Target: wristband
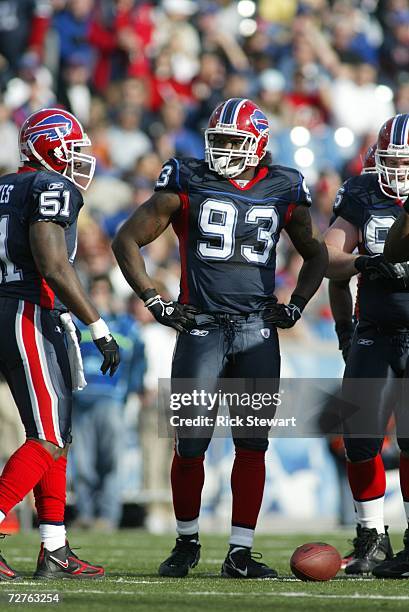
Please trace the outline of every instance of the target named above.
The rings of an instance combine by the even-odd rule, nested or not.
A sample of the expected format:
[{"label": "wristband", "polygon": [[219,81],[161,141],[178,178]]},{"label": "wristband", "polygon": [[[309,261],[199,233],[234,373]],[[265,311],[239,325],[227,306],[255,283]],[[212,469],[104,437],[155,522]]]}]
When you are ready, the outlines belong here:
[{"label": "wristband", "polygon": [[294,294],[293,293],[290,300],[290,304],[297,306],[301,313],[303,311],[308,302],[308,300],[301,296]]},{"label": "wristband", "polygon": [[91,335],[93,341],[97,340],[104,337],[110,336],[110,332],[108,326],[102,318],[99,318],[98,320],[88,325]]},{"label": "wristband", "polygon": [[335,325],[335,329],[337,336],[341,335],[345,333],[350,333],[352,334],[354,330],[354,326],[353,321],[348,319],[349,320],[341,320],[336,322]]},{"label": "wristband", "polygon": [[364,268],[365,262],[366,262],[367,256],[362,256],[363,255],[356,257],[356,259],[354,261],[354,265],[355,269],[359,272],[362,272]]},{"label": "wristband", "polygon": [[140,297],[146,306],[146,302],[150,299],[157,296],[159,294],[158,293],[154,288],[151,288],[147,289],[140,294]]}]

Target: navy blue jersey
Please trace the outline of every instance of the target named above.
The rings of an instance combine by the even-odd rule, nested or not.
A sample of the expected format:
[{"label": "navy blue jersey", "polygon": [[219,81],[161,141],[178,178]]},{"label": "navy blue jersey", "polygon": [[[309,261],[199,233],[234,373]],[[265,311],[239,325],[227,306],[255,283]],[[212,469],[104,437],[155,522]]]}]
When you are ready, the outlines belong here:
[{"label": "navy blue jersey", "polygon": [[[353,177],[347,180],[339,190],[334,203],[334,217],[341,217],[359,229],[359,253],[365,255],[374,255],[383,253],[384,245],[389,229],[401,212],[402,202],[384,195],[379,186],[377,174],[371,173]],[[409,289],[405,288],[407,282],[400,280],[395,281],[383,279],[371,280],[361,277],[358,284],[357,308],[356,313],[359,319],[369,321],[385,327],[409,327]]]},{"label": "navy blue jersey", "polygon": [[68,257],[72,264],[74,260],[77,242],[77,219],[79,211],[83,204],[82,195],[71,181],[57,173],[49,171],[22,171],[0,177],[0,261],[1,271],[0,296],[10,297],[34,303],[46,308],[66,310],[36,269],[29,241],[29,227],[34,222],[56,222],[64,228]]},{"label": "navy blue jersey", "polygon": [[236,181],[225,179],[210,170],[203,160],[174,158],[166,162],[156,184],[155,191],[170,191],[179,194],[182,205],[171,221],[179,240],[181,260],[181,291],[179,299],[182,303],[191,303],[204,312],[246,313],[261,310],[274,300],[276,253],[276,247],[281,231],[289,221],[294,207],[300,205],[310,206],[311,199],[303,177],[298,171],[280,166],[260,167],[252,181],[241,187]]}]

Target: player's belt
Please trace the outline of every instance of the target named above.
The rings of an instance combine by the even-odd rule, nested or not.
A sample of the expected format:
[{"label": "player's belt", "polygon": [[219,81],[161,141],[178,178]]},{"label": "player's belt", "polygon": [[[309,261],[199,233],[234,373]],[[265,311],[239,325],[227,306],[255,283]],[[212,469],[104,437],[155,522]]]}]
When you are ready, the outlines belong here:
[{"label": "player's belt", "polygon": [[383,335],[400,335],[409,334],[409,328],[405,327],[399,327],[383,326],[372,322],[366,321],[361,320],[358,325],[357,330],[358,333],[364,333],[373,330]]},{"label": "player's belt", "polygon": [[230,321],[235,322],[242,323],[263,318],[263,311],[255,311],[257,312],[239,314],[219,313],[202,313],[195,315],[195,321],[196,325],[203,325],[207,324],[212,323],[222,324]]}]

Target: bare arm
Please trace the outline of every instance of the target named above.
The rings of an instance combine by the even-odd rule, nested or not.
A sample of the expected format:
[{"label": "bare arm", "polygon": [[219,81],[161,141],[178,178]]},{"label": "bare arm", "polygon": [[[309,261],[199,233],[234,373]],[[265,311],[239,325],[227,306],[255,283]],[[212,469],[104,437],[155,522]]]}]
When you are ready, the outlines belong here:
[{"label": "bare arm", "polygon": [[308,302],[318,289],[324,277],[328,264],[328,252],[320,233],[313,223],[308,208],[304,206],[298,206],[294,211],[286,230],[294,246],[298,252],[303,258],[304,262],[299,274],[296,287],[293,294],[302,297]]},{"label": "bare arm", "polygon": [[332,280],[329,281],[329,297],[330,305],[333,317],[336,323],[344,321],[347,322],[351,322],[353,313],[353,302],[349,284],[349,279],[341,280]]},{"label": "bare arm", "polygon": [[82,286],[74,269],[68,259],[64,231],[60,225],[52,222],[36,222],[31,225],[29,230],[30,246],[38,271],[58,297],[69,310],[85,324],[88,325],[98,320],[100,315],[88,298]]},{"label": "bare arm", "polygon": [[409,215],[403,210],[400,215],[394,223],[388,232],[384,248],[384,255],[387,261],[394,263],[409,261]]},{"label": "bare arm", "polygon": [[329,265],[325,275],[329,278],[337,280],[348,279],[357,273],[354,263],[357,256],[351,253],[357,247],[359,239],[358,229],[354,225],[339,216],[326,232],[324,236],[328,248],[329,258]]},{"label": "bare arm", "polygon": [[172,215],[180,208],[179,196],[173,193],[161,192],[154,194],[150,199],[137,209],[119,230],[112,244],[112,248],[119,265],[128,283],[139,296],[148,289],[153,288],[154,283],[147,274],[144,261],[140,251],[140,248],[156,239],[168,226]]}]

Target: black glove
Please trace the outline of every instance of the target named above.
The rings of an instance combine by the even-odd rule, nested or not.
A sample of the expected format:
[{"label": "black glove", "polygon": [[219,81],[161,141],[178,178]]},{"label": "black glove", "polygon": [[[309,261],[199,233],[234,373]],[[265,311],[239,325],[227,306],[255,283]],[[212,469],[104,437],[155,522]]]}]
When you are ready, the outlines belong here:
[{"label": "black glove", "polygon": [[111,334],[94,340],[94,342],[98,349],[100,351],[104,358],[103,362],[100,369],[104,376],[109,369],[109,375],[112,377],[116,371],[120,363],[120,358],[119,347],[116,341]]},{"label": "black glove", "polygon": [[337,321],[335,324],[335,330],[338,338],[339,346],[339,350],[341,350],[345,364],[351,347],[354,330],[354,325],[352,320],[345,320],[343,321]]},{"label": "black glove", "polygon": [[166,301],[157,293],[155,289],[148,289],[140,296],[146,306],[158,322],[166,326],[171,327],[182,333],[188,333],[194,327],[195,323],[194,315],[198,313],[197,309],[190,305],[184,305],[174,301]]},{"label": "black glove", "polygon": [[383,255],[379,254],[380,255],[368,256],[360,256],[355,259],[354,264],[356,269],[365,277],[372,281],[378,279],[399,280],[397,279],[406,280],[408,273],[408,264],[394,264],[387,262]]},{"label": "black glove", "polygon": [[308,302],[302,296],[293,295],[289,304],[276,304],[268,308],[263,315],[263,319],[266,321],[271,322],[277,327],[285,329],[293,327],[297,321],[301,318],[302,312]]}]

